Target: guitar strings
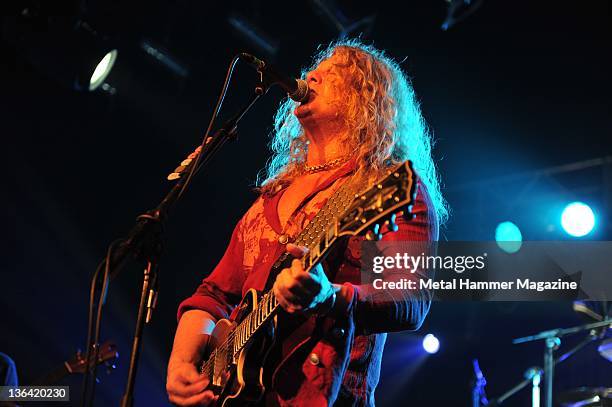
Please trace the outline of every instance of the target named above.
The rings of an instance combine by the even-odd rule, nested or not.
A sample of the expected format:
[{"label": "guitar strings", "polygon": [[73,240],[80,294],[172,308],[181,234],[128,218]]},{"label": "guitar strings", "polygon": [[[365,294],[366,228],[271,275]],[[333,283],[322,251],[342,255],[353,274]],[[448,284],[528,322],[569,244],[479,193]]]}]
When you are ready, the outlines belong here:
[{"label": "guitar strings", "polygon": [[[224,342],[212,352],[208,360],[204,363],[200,369],[201,373],[205,373],[210,377],[214,371],[214,363],[218,354],[221,353],[227,353],[231,345],[233,348],[235,344],[234,340],[237,332],[240,328],[247,320],[247,318],[251,319],[253,317],[248,317],[233,330],[230,333]],[[262,298],[255,310],[254,309],[250,315],[254,313],[260,313],[264,309],[262,305],[269,307],[271,300],[268,294],[265,294]],[[278,304],[275,304],[270,310],[267,316],[261,320],[255,330],[265,322],[275,310]],[[245,345],[243,344],[239,346],[232,352],[232,356]]]}]

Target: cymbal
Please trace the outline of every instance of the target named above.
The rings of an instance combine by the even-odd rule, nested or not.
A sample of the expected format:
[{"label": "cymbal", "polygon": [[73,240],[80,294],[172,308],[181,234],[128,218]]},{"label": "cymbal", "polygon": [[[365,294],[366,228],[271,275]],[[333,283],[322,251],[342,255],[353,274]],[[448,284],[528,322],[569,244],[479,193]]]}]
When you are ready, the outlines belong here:
[{"label": "cymbal", "polygon": [[604,406],[608,407],[612,406],[612,388],[606,388],[602,387],[596,388],[584,387],[580,387],[566,391],[565,391],[559,395],[558,400],[560,406],[567,407],[587,407]]}]

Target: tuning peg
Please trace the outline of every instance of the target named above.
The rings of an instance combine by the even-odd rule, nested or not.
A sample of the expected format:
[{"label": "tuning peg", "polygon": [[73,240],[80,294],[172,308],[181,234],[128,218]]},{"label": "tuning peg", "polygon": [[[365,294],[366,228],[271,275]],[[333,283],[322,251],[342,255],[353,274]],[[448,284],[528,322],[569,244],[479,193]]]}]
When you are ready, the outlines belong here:
[{"label": "tuning peg", "polygon": [[376,240],[379,241],[382,239],[382,235],[380,232],[381,228],[379,224],[375,224],[373,227],[372,232],[374,239],[372,240]]},{"label": "tuning peg", "polygon": [[399,228],[397,224],[395,223],[396,219],[396,214],[392,214],[388,222],[388,229],[393,232],[396,232]]},{"label": "tuning peg", "polygon": [[114,363],[107,362],[105,363],[106,369],[106,373],[110,375],[112,372],[112,371],[116,369],[116,364]]},{"label": "tuning peg", "polygon": [[413,205],[408,205],[404,214],[404,215],[407,220],[411,220],[414,218],[414,214],[412,213],[413,207]]}]

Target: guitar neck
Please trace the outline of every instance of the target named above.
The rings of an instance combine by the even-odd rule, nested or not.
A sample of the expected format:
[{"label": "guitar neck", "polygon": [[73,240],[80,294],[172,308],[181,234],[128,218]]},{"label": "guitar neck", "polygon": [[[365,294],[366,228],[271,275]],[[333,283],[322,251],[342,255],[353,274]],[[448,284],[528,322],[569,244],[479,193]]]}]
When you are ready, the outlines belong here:
[{"label": "guitar neck", "polygon": [[58,382],[71,373],[67,367],[66,363],[64,363],[43,376],[37,378],[31,382],[31,385],[52,385]]},{"label": "guitar neck", "polygon": [[[249,340],[279,309],[279,305],[273,292],[269,289],[261,298],[256,308],[249,314],[244,319],[235,329],[234,348],[234,353],[240,351]],[[331,250],[333,245],[338,238],[337,221],[334,221],[332,225],[325,228],[321,225],[312,229],[316,231],[324,228],[324,232],[316,239],[314,239],[316,243],[311,245],[309,252],[301,259],[303,269],[309,272],[311,268],[323,259]],[[285,264],[293,259],[288,254],[280,264]],[[282,265],[272,269],[271,273],[275,272]]]},{"label": "guitar neck", "polygon": [[[84,373],[86,362],[79,350],[75,356],[67,360],[62,364],[43,376],[39,377],[30,384],[34,385],[51,385],[58,382],[68,375],[75,374]],[[91,366],[96,366],[102,363],[118,358],[118,352],[115,344],[109,341],[105,341],[100,347],[97,359],[95,362],[92,360]],[[109,368],[114,368],[114,365],[108,364]]]}]

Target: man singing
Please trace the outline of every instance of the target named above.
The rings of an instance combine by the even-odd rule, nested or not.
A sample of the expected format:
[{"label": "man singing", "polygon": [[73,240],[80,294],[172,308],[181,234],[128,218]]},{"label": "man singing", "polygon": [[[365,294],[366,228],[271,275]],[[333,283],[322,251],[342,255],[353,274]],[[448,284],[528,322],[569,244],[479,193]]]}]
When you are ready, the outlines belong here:
[{"label": "man singing", "polygon": [[[337,190],[347,181],[359,177],[371,180],[379,179],[389,166],[411,159],[417,178],[417,195],[412,210],[413,220],[397,218],[397,232],[382,228],[383,240],[428,242],[438,240],[438,224],[445,221],[447,213],[431,153],[431,140],[410,84],[398,65],[380,51],[354,40],[333,44],[318,55],[305,77],[311,91],[302,104],[286,99],[277,111],[272,144],[273,155],[259,184],[261,195],[237,224],[226,252],[217,266],[190,297],[181,303],[178,312],[178,326],[168,367],[167,390],[171,403],[182,406],[211,405],[217,398],[207,387],[209,383],[196,369],[216,320],[229,317],[248,289],[263,290],[273,263],[285,252],[301,258],[308,249],[291,243]],[[312,406],[347,405],[372,406],[387,332],[418,329],[427,315],[431,300],[430,291],[407,290],[395,295],[376,293],[371,286],[360,282],[360,237],[347,239],[321,264],[306,272],[297,259],[274,279],[273,292],[283,309],[291,315],[320,315],[332,321],[326,332],[297,344],[295,351],[278,366],[273,383],[262,400],[264,405]],[[299,347],[308,347],[305,353]]]}]

